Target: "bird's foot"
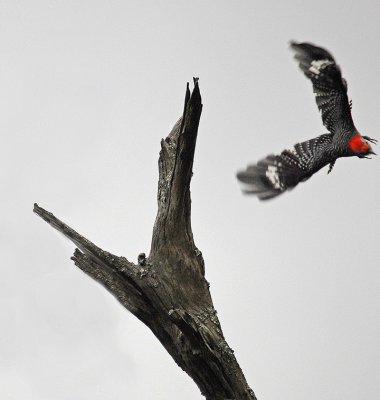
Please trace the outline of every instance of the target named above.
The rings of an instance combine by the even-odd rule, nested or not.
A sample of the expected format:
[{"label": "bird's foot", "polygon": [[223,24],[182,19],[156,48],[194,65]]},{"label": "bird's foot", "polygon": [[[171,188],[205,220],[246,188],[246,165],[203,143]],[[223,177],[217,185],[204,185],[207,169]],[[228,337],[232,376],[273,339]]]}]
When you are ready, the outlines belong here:
[{"label": "bird's foot", "polygon": [[367,136],[363,136],[363,140],[364,139],[369,142],[373,144],[377,144],[378,140],[377,142],[377,139],[374,139]]},{"label": "bird's foot", "polygon": [[332,171],[336,161],[335,159],[334,161],[330,163],[329,168],[327,173],[329,173],[327,174],[331,173],[331,171]]}]

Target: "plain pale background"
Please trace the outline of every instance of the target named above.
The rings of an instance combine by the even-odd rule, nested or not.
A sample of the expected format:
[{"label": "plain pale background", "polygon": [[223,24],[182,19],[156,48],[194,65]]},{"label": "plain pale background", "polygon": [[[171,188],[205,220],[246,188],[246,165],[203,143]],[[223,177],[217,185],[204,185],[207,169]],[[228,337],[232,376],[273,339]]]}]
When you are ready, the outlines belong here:
[{"label": "plain pale background", "polygon": [[1,0],[0,5],[0,86],[1,178],[0,383],[0,399],[57,400],[202,399],[197,386],[176,365],[148,329],[125,310],[107,291],[79,271],[69,259],[75,247],[31,212],[35,201],[103,248],[136,262],[138,252],[148,252],[156,210],[157,163],[160,139],[167,135],[182,111],[186,82],[199,75],[204,107],[199,130],[192,185],[192,224],[196,244],[203,251],[213,299],[226,337],[259,400],[377,399],[380,391],[380,298],[379,289],[380,177],[379,160],[340,159],[329,177],[326,169],[291,192],[265,204],[241,195],[234,172],[263,156],[325,132],[317,111],[310,83],[301,75],[288,49],[288,40],[310,41],[330,49],[342,67],[353,103],[353,117],[360,132],[380,139],[379,91],[380,51],[379,1],[304,1],[33,1]]}]

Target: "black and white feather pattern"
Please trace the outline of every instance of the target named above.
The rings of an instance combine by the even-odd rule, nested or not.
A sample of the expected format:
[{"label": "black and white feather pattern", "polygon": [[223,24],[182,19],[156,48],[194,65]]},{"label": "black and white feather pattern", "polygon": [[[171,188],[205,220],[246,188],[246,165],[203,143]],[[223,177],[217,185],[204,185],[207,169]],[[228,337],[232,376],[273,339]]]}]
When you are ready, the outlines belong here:
[{"label": "black and white feather pattern", "polygon": [[243,186],[244,193],[257,195],[260,200],[267,200],[295,187],[300,182],[306,180],[326,165],[335,161],[329,151],[333,138],[333,134],[325,134],[315,138],[301,143],[297,143],[292,150],[285,150],[279,155],[269,155],[256,164],[250,165],[244,170],[237,173],[237,177]]},{"label": "black and white feather pattern", "polygon": [[330,165],[328,172],[331,172],[336,160],[341,157],[347,157],[356,156],[360,158],[365,158],[374,153],[369,143],[376,143],[376,140],[366,136],[361,136],[355,127],[351,115],[351,103],[348,99],[346,82],[342,77],[341,72],[332,55],[326,50],[308,43],[299,43],[291,42],[290,46],[295,52],[295,56],[300,68],[312,83],[317,105],[321,113],[323,123],[330,133],[328,133],[295,145],[293,149],[284,151],[279,155],[270,155],[256,163],[237,173],[237,177],[242,184],[244,193],[256,195],[260,200],[267,200],[295,187],[298,183],[306,180],[326,165]]},{"label": "black and white feather pattern", "polygon": [[325,127],[333,134],[344,134],[355,131],[355,129],[351,115],[351,103],[348,98],[347,93],[347,84],[344,78],[342,78],[340,67],[336,63],[332,55],[326,50],[308,43],[299,43],[291,42],[290,46],[295,52],[295,58],[299,63],[299,67],[304,73],[306,77],[310,79],[313,85],[313,90],[316,96],[316,101],[318,108],[321,112],[322,120]]}]

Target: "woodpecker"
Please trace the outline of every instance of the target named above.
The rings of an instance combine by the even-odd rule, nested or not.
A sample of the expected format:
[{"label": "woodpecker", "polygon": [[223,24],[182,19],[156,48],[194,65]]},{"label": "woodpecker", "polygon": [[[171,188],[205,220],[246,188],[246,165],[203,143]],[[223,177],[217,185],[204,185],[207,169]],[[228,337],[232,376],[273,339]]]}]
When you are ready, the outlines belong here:
[{"label": "woodpecker", "polygon": [[331,172],[336,160],[341,157],[347,157],[356,156],[360,158],[365,158],[374,153],[369,143],[376,144],[377,140],[360,134],[354,125],[351,113],[352,102],[348,100],[346,80],[342,77],[340,68],[331,54],[326,50],[309,43],[301,43],[291,42],[290,47],[295,53],[295,58],[306,77],[311,80],[318,108],[321,113],[322,121],[328,132],[317,137],[297,144],[291,150],[285,150],[279,155],[270,155],[256,163],[237,173],[237,178],[243,185],[243,193],[256,195],[260,200],[271,199],[293,188],[300,182],[305,181],[325,166],[329,165],[328,173]]}]

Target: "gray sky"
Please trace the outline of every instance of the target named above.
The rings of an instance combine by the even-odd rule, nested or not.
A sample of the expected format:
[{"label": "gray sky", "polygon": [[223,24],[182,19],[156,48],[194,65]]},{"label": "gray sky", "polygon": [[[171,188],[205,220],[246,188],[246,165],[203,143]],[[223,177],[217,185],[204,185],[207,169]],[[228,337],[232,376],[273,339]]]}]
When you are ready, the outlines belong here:
[{"label": "gray sky", "polygon": [[157,163],[160,139],[166,136],[181,113],[186,82],[199,75],[204,107],[197,146],[192,187],[194,241],[204,254],[207,277],[227,341],[233,349],[250,385],[261,400],[333,400],[347,398],[376,399],[380,390],[380,298],[379,289],[380,177],[379,160],[340,159],[329,177],[325,169],[293,191],[265,204],[241,195],[235,176],[236,170],[261,157],[325,132],[313,98],[311,86],[298,69],[287,46],[288,39],[313,42],[332,50],[348,82],[355,124],[362,133],[380,139],[379,94],[380,51],[379,5],[377,1],[217,1],[0,1],[0,131],[2,136],[0,177],[2,192],[0,240],[2,244],[2,277],[0,285],[0,397],[7,400],[202,399],[196,385],[179,369],[148,329],[121,307],[111,295],[77,269],[69,259],[75,247],[31,212],[35,201],[103,248],[136,262],[138,252],[148,252],[156,210]]}]

